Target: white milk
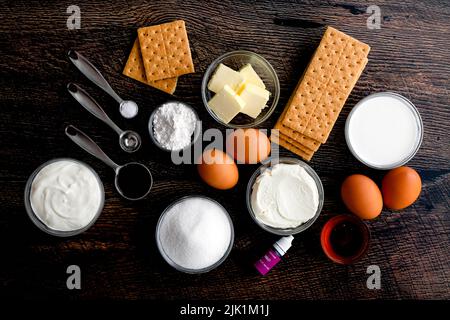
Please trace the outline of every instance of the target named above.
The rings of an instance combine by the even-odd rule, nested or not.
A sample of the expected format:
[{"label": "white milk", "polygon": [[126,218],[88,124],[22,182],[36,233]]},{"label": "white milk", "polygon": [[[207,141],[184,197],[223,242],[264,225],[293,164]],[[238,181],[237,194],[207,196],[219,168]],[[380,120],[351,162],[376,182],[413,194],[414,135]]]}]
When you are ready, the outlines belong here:
[{"label": "white milk", "polygon": [[401,165],[408,161],[415,153],[421,143],[422,129],[420,116],[412,104],[406,99],[399,95],[391,93],[378,93],[370,96],[364,99],[354,107],[347,120],[346,129],[346,137],[348,146],[354,155],[361,161],[369,166],[381,169],[387,169]]}]

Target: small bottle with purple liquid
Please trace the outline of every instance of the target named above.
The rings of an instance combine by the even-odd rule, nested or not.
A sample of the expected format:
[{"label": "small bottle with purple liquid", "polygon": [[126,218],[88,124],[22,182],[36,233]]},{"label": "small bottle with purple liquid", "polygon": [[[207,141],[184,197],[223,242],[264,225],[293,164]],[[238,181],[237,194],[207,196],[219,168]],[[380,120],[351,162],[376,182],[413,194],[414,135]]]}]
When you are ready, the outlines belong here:
[{"label": "small bottle with purple liquid", "polygon": [[272,248],[270,248],[264,256],[255,263],[255,267],[261,275],[265,275],[276,265],[281,261],[281,257],[287,252],[287,250],[291,247],[294,237],[291,235],[282,238],[275,243]]}]

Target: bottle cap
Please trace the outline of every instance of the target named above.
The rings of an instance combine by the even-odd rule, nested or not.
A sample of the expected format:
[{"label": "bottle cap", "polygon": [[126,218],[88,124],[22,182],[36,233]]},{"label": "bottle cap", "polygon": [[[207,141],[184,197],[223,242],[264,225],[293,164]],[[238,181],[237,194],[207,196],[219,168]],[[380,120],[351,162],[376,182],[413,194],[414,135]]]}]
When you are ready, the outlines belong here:
[{"label": "bottle cap", "polygon": [[284,255],[292,245],[292,242],[294,238],[291,234],[290,236],[283,237],[274,244],[275,249],[282,255]]}]

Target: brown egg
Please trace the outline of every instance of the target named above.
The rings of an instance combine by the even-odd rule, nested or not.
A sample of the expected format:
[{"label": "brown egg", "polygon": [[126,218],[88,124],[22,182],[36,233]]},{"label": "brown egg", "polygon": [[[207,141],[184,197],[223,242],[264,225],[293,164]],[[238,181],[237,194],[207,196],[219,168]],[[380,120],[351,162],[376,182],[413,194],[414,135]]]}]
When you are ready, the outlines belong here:
[{"label": "brown egg", "polygon": [[383,202],[381,192],[380,190],[373,180],[363,175],[356,174],[350,176],[345,179],[341,187],[341,196],[344,203],[350,211],[362,219],[374,219],[381,213],[383,206]]},{"label": "brown egg", "polygon": [[203,152],[201,163],[197,165],[198,172],[203,181],[214,188],[224,190],[232,188],[237,184],[239,176],[236,164],[230,156],[222,151],[217,149],[210,149]]},{"label": "brown egg", "polygon": [[238,129],[233,131],[227,138],[226,142],[227,152],[233,155],[234,159],[239,163],[254,164],[258,163],[264,160],[269,156],[271,149],[270,142],[267,136],[262,131],[255,129]]},{"label": "brown egg", "polygon": [[382,181],[382,191],[384,203],[387,208],[394,210],[400,210],[409,206],[415,202],[419,196],[421,191],[422,185],[420,176],[414,169],[407,167],[399,167],[388,172]]}]

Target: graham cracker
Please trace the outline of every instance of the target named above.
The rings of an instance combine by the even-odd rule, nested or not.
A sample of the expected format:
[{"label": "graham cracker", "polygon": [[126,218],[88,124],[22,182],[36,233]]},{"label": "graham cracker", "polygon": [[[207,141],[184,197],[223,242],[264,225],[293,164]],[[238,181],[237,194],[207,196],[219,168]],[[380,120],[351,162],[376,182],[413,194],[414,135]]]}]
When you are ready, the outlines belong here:
[{"label": "graham cracker", "polygon": [[349,93],[343,93],[339,91],[327,91],[322,97],[310,120],[304,133],[307,136],[323,143],[327,140],[332,128],[340,113],[344,105]]},{"label": "graham cracker", "polygon": [[279,136],[278,143],[279,145],[290,151],[304,159],[304,160],[309,161],[311,160],[314,154],[314,152],[310,153],[308,153],[298,148],[292,144],[280,137]]},{"label": "graham cracker", "polygon": [[[325,143],[336,121],[341,110],[367,63],[367,56],[370,50],[369,46],[331,27],[328,27],[298,87],[288,105],[286,114],[281,123],[291,129],[320,142]],[[296,99],[304,99],[304,103],[301,107],[296,103]],[[317,87],[316,91],[311,90],[310,87]]]},{"label": "graham cracker", "polygon": [[319,45],[306,69],[305,74],[327,85],[333,74],[332,72],[324,72],[327,71],[331,71],[338,63],[340,57],[351,37],[340,31],[334,28],[329,26],[325,31],[319,44]]},{"label": "graham cracker", "polygon": [[134,43],[127,61],[123,71],[123,74],[131,78],[153,87],[167,93],[172,94],[174,93],[177,85],[177,77],[160,80],[152,81],[147,81],[139,45],[138,39],[136,39]]},{"label": "graham cracker", "polygon": [[292,129],[301,133],[305,129],[310,117],[314,111],[324,88],[324,84],[308,75],[305,74],[291,97],[286,108],[285,116],[283,117],[282,124]]},{"label": "graham cracker", "polygon": [[320,148],[321,144],[320,142],[312,138],[300,133],[285,126],[281,125],[277,125],[273,128],[279,130],[280,134],[293,140],[301,144],[307,148],[315,152]]},{"label": "graham cracker", "polygon": [[286,111],[286,109],[285,109],[279,118],[274,127],[274,129],[278,130],[282,136],[289,138],[294,141],[296,141],[314,152],[318,150],[321,144],[321,143],[292,129],[282,124],[282,121],[285,115]]},{"label": "graham cracker", "polygon": [[336,66],[332,74],[328,85],[341,91],[347,91],[352,89],[355,85],[366,65],[368,61],[367,57],[370,50],[370,47],[366,44],[350,37],[349,38]]},{"label": "graham cracker", "polygon": [[147,80],[158,80],[175,77],[194,72],[194,68],[184,20],[178,20],[173,22],[138,29],[138,37],[144,65]]},{"label": "graham cracker", "polygon": [[330,89],[321,99],[308,124],[304,134],[323,143],[325,143],[328,138],[337,119],[347,99],[365,67],[369,59],[365,58],[361,65],[360,69],[354,69],[350,72],[348,77],[344,80],[340,82],[335,86],[329,85]]},{"label": "graham cracker", "polygon": [[[340,57],[346,46],[350,38],[349,36],[329,26],[325,32],[312,58],[305,71],[300,83],[294,93],[293,98],[287,106],[288,110],[282,123],[286,126],[299,132],[303,133],[326,87],[330,80],[339,61]],[[300,106],[295,103],[296,99],[304,100],[304,105]],[[316,90],[311,90],[312,87]]]},{"label": "graham cracker", "polygon": [[166,52],[169,65],[171,67],[173,74],[177,76],[190,73],[194,73],[195,71],[192,59],[190,47],[187,33],[185,23],[183,20],[178,20],[171,23],[162,24],[161,26],[165,43]]},{"label": "graham cracker", "polygon": [[282,139],[308,154],[314,153],[315,151],[302,144],[302,143],[295,140],[285,135],[279,131],[276,133],[278,131],[273,131],[271,137],[271,141],[275,143],[276,143],[277,139]]},{"label": "graham cracker", "polygon": [[[367,55],[370,49],[365,43],[353,46],[350,42],[349,46],[353,48],[350,53],[345,53],[341,56],[339,64],[336,69],[332,79],[338,79],[337,83],[331,79],[326,92],[322,97],[303,133],[308,136],[323,143],[327,140],[338,117],[347,99],[368,62]],[[356,52],[357,49],[361,50],[365,49],[365,56],[357,57]]]},{"label": "graham cracker", "polygon": [[298,155],[305,160],[310,161],[314,154],[314,151],[306,147],[301,144],[290,138],[285,136],[277,130],[273,130],[270,138],[271,142],[278,144],[288,150]]}]

